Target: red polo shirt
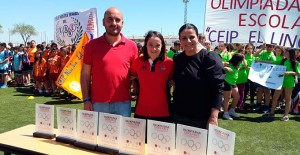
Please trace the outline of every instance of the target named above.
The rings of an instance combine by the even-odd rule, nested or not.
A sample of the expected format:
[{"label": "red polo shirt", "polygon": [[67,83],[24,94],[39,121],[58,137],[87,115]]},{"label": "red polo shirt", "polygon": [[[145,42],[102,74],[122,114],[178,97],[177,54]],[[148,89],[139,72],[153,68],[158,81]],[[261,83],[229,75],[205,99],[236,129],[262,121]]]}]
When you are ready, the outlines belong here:
[{"label": "red polo shirt", "polygon": [[84,63],[91,66],[91,82],[92,80],[91,89],[91,98],[92,102],[115,102],[126,101],[131,99],[130,94],[130,83],[129,70],[132,62],[137,56],[138,51],[136,44],[132,41],[126,38],[121,34],[121,40],[114,47],[105,39],[104,35],[91,41],[85,46],[83,62]]},{"label": "red polo shirt", "polygon": [[149,61],[143,61],[143,57],[138,57],[133,63],[131,70],[131,74],[137,77],[139,81],[140,89],[138,100],[138,102],[135,113],[142,116],[157,117],[164,117],[169,116],[168,102],[167,97],[166,89],[168,81],[172,77],[174,65],[172,59],[165,57],[165,61],[158,60],[156,64],[154,63],[151,71],[151,67]]}]

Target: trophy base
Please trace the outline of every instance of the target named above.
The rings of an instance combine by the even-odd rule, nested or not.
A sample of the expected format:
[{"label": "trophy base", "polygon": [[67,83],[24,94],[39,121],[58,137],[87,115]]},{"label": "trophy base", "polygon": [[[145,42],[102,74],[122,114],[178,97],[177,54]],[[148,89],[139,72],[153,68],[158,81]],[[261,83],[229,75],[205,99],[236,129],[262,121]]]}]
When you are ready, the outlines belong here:
[{"label": "trophy base", "polygon": [[105,153],[112,155],[118,155],[119,153],[119,151],[115,149],[110,148],[97,145],[99,146],[96,147],[96,151],[102,152]]},{"label": "trophy base", "polygon": [[74,144],[74,146],[89,150],[95,151],[97,146],[95,143],[95,145],[82,142],[78,141],[77,140]]},{"label": "trophy base", "polygon": [[73,144],[77,141],[74,139],[69,138],[65,137],[60,136],[56,137],[56,141],[59,142],[65,143],[68,144],[75,145]]},{"label": "trophy base", "polygon": [[51,134],[39,132],[34,132],[33,135],[33,137],[43,138],[48,139],[52,139],[56,137],[56,134]]}]

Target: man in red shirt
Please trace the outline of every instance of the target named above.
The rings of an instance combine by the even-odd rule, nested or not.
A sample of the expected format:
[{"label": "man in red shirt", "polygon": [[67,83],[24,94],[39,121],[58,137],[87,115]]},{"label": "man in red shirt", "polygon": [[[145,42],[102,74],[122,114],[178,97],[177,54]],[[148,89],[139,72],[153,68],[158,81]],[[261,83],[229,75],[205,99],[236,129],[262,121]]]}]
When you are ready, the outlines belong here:
[{"label": "man in red shirt", "polygon": [[85,46],[82,70],[81,73],[81,86],[85,110],[92,110],[102,112],[117,114],[124,116],[130,117],[131,113],[130,81],[129,70],[132,62],[137,56],[138,51],[135,43],[129,39],[125,38],[121,32],[123,25],[123,16],[120,10],[112,6],[111,8],[107,9],[105,13],[102,21],[106,31],[102,36],[91,41]]}]

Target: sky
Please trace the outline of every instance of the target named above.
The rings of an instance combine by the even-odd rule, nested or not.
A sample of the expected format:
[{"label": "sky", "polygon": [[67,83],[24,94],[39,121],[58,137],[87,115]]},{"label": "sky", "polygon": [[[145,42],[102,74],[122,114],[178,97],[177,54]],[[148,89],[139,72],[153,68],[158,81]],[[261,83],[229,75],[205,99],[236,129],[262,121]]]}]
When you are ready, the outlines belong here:
[{"label": "sky", "polygon": [[[2,26],[2,33],[0,33],[0,42],[4,42],[23,43],[21,36],[19,34],[9,35],[9,30],[12,30],[15,24],[23,23],[34,26],[39,35],[31,36],[30,40],[36,40],[38,44],[43,41],[47,41],[47,43],[54,39],[54,17],[63,13],[68,12],[91,8],[97,8],[98,18],[98,32],[101,36],[104,32],[104,28],[102,24],[103,15],[106,9],[113,6],[117,7],[122,11],[124,20],[124,26],[121,32],[126,36],[144,36],[145,33],[150,30],[155,30],[161,32],[164,36],[171,35],[177,36],[179,28],[184,24],[184,5],[183,0],[26,0],[28,1],[20,0],[6,0],[1,2],[1,6],[7,6],[5,7],[1,7],[0,22]],[[205,12],[205,0],[189,0],[188,5],[187,22],[196,25],[200,32],[203,32]]]}]

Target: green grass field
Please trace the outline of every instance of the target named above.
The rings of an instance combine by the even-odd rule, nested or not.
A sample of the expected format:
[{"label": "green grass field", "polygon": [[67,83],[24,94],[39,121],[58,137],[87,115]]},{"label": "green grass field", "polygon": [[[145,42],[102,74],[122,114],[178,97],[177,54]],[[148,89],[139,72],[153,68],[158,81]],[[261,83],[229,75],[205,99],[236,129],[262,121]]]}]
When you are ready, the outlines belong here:
[{"label": "green grass field", "polygon": [[[299,115],[297,116],[290,115],[290,121],[286,122],[279,121],[282,115],[282,111],[278,111],[276,115],[276,119],[274,121],[264,118],[260,118],[261,114],[255,113],[241,113],[241,118],[237,120],[231,121],[222,120],[220,116],[219,122],[219,126],[232,131],[237,134],[235,146],[235,155],[295,155],[300,154],[300,119]],[[74,100],[70,101],[57,97],[36,97],[32,100],[27,100],[28,97],[33,95],[29,87],[23,87],[17,88],[0,89],[0,133],[1,133],[30,124],[35,124],[35,104],[37,103],[53,105],[56,107],[64,107],[78,109],[82,109],[84,104],[79,100]],[[4,154],[1,151],[0,154]]]}]

